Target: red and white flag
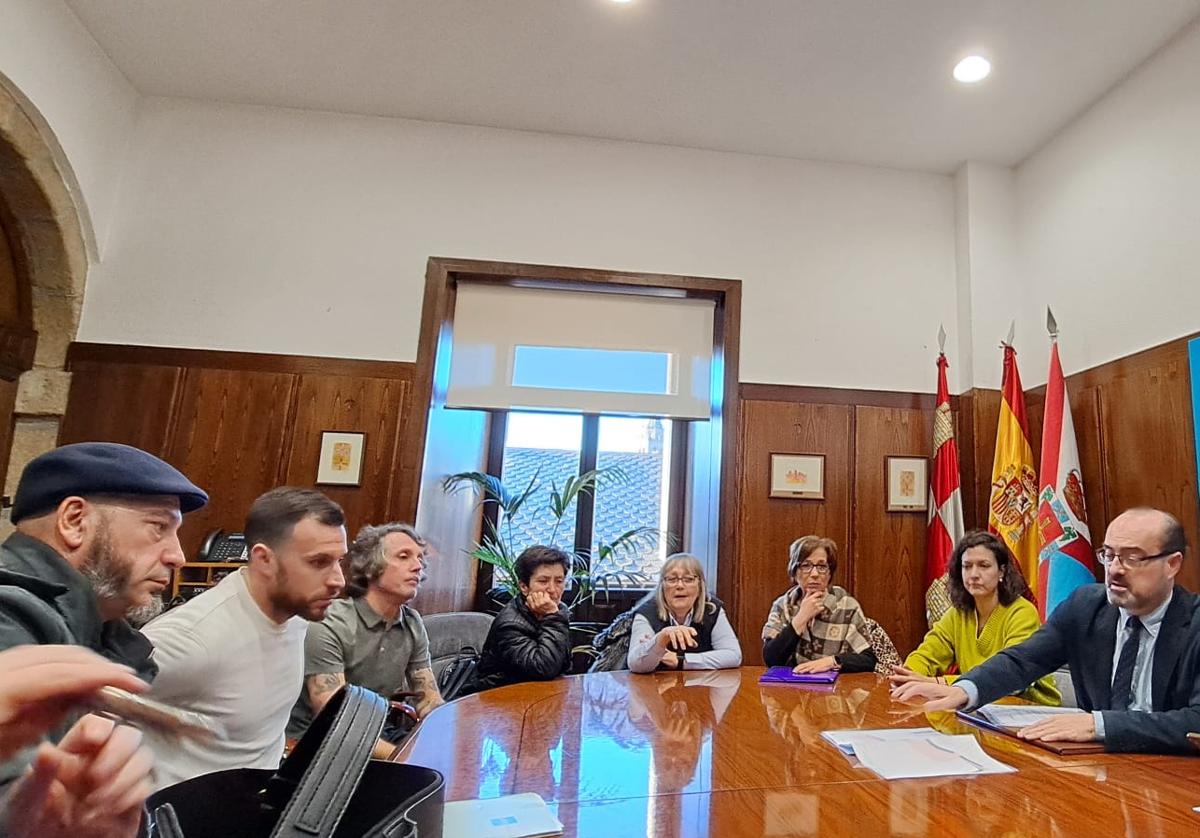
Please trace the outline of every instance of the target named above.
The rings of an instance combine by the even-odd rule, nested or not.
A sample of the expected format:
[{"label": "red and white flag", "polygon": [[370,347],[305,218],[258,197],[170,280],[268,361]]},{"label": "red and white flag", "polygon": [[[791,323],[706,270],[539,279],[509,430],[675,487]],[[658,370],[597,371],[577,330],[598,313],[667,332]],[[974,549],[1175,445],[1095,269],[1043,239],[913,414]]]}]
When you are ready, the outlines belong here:
[{"label": "red and white flag", "polygon": [[1095,582],[1093,550],[1090,541],[1080,464],[1070,405],[1058,352],[1056,324],[1048,310],[1048,321],[1052,343],[1045,407],[1040,470],[1041,482],[1038,500],[1039,559],[1038,570],[1039,611],[1044,621],[1077,587]]},{"label": "red and white flag", "polygon": [[937,364],[939,372],[934,427],[932,474],[930,485],[926,572],[926,585],[932,585],[946,573],[951,553],[955,544],[964,534],[958,451],[954,436],[953,416],[950,407],[946,373],[948,362],[944,353],[939,353]]}]

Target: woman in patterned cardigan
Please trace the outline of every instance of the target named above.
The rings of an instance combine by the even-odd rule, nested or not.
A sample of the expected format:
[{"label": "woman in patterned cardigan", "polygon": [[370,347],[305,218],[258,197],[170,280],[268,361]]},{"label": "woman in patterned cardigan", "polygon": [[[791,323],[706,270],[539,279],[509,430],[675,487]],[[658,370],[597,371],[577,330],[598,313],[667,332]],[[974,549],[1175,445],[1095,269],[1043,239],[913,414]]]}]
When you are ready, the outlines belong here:
[{"label": "woman in patterned cardigan", "polygon": [[774,602],[762,633],[764,660],[768,666],[791,665],[796,673],[815,672],[838,669],[848,672],[868,672],[876,667],[876,658],[869,639],[866,620],[860,604],[842,588],[830,583],[837,566],[837,546],[831,539],[810,535],[798,539],[790,545],[788,572],[795,585]]}]

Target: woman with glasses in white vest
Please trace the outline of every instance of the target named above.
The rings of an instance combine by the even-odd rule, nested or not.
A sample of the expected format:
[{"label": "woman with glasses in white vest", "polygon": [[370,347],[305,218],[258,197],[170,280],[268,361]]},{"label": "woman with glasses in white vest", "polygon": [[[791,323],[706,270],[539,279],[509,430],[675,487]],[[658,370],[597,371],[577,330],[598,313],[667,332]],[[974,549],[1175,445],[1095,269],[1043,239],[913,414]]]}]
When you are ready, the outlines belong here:
[{"label": "woman with glasses in white vest", "polygon": [[657,588],[635,606],[627,661],[631,672],[645,673],[661,670],[695,670],[736,668],[742,663],[741,649],[721,602],[709,594],[701,563],[694,555],[676,552],[663,563]]}]

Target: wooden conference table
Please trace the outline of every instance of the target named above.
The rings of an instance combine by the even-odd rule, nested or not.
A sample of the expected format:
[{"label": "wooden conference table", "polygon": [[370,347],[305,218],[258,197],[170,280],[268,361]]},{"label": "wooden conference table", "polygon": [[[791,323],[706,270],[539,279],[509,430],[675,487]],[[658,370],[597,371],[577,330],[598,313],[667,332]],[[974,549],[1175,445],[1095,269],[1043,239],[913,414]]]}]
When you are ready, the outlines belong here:
[{"label": "wooden conference table", "polygon": [[[438,769],[447,777],[447,800],[482,798],[536,791],[555,808],[568,836],[900,836],[1153,836],[1200,836],[1200,758],[1094,754],[1065,757],[960,722],[951,714],[924,714],[889,701],[886,680],[870,674],[843,675],[834,687],[759,686],[760,667],[719,672],[634,675],[627,672],[592,674],[498,689],[452,702],[430,714],[397,758]],[[886,782],[850,762],[819,736],[826,729],[927,726],[951,733],[974,733],[991,755],[1020,770],[1015,774]]]}]

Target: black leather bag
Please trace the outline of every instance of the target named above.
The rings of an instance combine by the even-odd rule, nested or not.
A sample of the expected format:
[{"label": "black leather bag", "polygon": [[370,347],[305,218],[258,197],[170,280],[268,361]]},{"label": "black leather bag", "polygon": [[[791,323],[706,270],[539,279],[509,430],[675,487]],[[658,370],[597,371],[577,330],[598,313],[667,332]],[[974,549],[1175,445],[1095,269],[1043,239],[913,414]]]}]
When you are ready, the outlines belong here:
[{"label": "black leather bag", "polygon": [[277,770],[243,769],[223,771],[197,777],[156,792],[147,803],[151,815],[151,835],[159,838],[441,838],[445,779],[436,771],[418,766],[370,760],[370,756],[382,729],[388,708],[386,700],[371,691],[353,685],[343,688],[323,708],[290,755]]},{"label": "black leather bag", "polygon": [[480,659],[480,653],[473,647],[468,645],[461,648],[443,669],[438,680],[439,691],[444,701],[450,701],[461,696],[469,694],[475,691],[476,683],[476,672]]}]

